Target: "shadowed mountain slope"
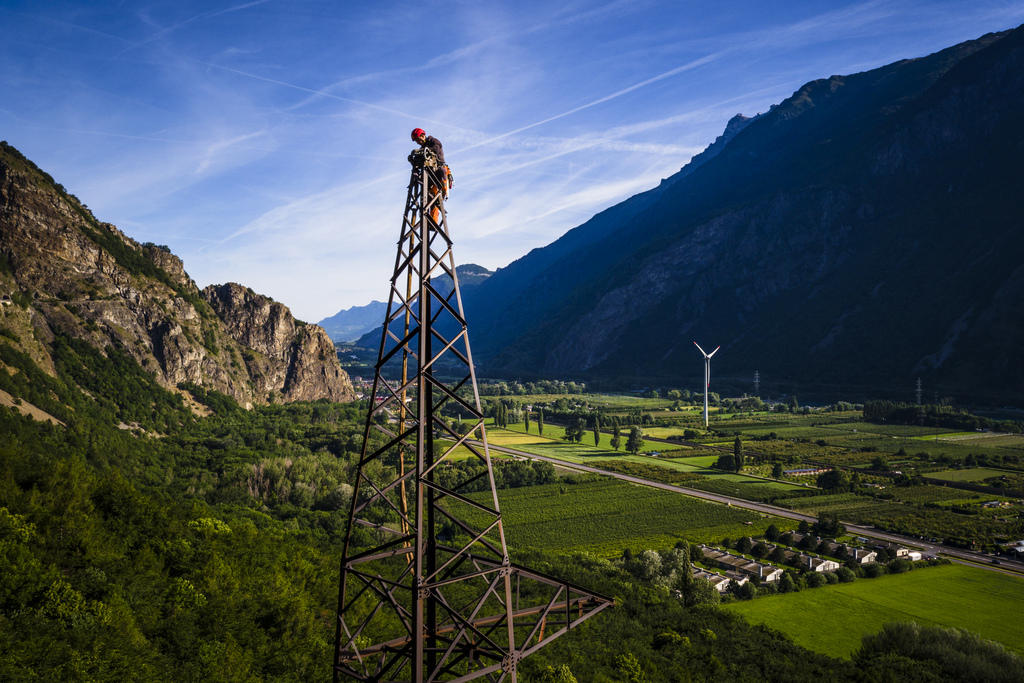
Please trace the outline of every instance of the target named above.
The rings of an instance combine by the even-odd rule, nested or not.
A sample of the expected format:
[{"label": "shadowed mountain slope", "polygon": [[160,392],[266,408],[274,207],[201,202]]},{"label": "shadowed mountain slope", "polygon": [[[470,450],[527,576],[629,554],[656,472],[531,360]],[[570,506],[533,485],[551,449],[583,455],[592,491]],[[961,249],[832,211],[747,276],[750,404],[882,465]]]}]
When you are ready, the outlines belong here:
[{"label": "shadowed mountain slope", "polygon": [[724,346],[716,361],[717,377],[750,378],[756,367],[767,382],[824,391],[880,391],[912,387],[915,376],[941,391],[1002,401],[1019,395],[1024,366],[1015,355],[1024,342],[1024,252],[1021,160],[1024,156],[1024,29],[1019,28],[862,73],[813,81],[757,118],[730,122],[731,130],[674,177],[603,212],[546,247],[536,249],[498,272],[466,296],[472,340],[485,373],[522,376],[545,375],[648,381],[698,381],[702,369],[691,339]]}]

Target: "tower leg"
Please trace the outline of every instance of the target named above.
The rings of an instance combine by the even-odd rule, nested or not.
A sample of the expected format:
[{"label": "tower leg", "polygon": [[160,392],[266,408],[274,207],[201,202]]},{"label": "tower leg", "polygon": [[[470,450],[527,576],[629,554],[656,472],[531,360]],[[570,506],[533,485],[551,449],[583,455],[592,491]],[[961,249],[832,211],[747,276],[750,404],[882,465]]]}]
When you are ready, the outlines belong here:
[{"label": "tower leg", "polygon": [[[455,265],[439,181],[427,158],[412,156],[413,166],[364,431],[364,443],[357,470],[342,561],[334,663],[334,681],[464,681],[487,676],[495,680],[516,681],[519,660],[613,603],[608,598],[510,563]],[[469,416],[469,433],[457,435],[442,417],[446,406]],[[479,473],[450,466],[454,453],[467,454],[481,467]],[[529,598],[513,599],[512,579],[530,585]],[[490,490],[480,493],[478,481],[485,476]]]}]

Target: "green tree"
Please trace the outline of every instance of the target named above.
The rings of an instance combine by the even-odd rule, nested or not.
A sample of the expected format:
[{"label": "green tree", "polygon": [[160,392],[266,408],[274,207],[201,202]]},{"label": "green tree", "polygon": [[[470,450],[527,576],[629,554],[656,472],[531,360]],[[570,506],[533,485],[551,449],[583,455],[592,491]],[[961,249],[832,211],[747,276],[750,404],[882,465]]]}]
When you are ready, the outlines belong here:
[{"label": "green tree", "polygon": [[575,420],[573,436],[574,443],[579,443],[581,442],[586,430],[586,422],[584,417],[577,417]]},{"label": "green tree", "polygon": [[609,444],[617,451],[621,445],[621,438],[620,427],[617,420],[617,418],[613,424],[613,434]]},{"label": "green tree", "polygon": [[772,471],[772,477],[777,479],[783,477],[783,468],[781,463],[777,462],[773,464]]},{"label": "green tree", "polygon": [[538,409],[537,417],[538,433],[539,435],[543,435],[544,426],[544,422],[543,409]]},{"label": "green tree", "polygon": [[529,410],[524,410],[523,415],[524,413],[524,428],[527,433],[529,432],[530,416]]},{"label": "green tree", "polygon": [[631,453],[635,454],[643,447],[644,443],[642,437],[642,432],[640,428],[636,427],[632,427],[629,434],[626,445],[626,450]]},{"label": "green tree", "polygon": [[734,469],[735,473],[741,471],[743,466],[743,451],[740,437],[737,435],[734,441],[733,447]]},{"label": "green tree", "polygon": [[834,538],[842,536],[846,533],[846,528],[839,520],[838,515],[834,513],[823,512],[818,515],[818,521],[813,525],[812,530],[820,536]]},{"label": "green tree", "polygon": [[645,679],[644,673],[639,661],[633,653],[628,651],[615,657],[615,661],[616,667],[623,680],[629,683],[642,683]]},{"label": "green tree", "polygon": [[[922,625],[912,622],[886,623],[879,633],[864,636],[861,647],[853,658],[860,669],[867,670],[867,680],[946,680],[985,681],[995,683],[1007,683],[1019,681],[1024,670],[1024,659],[1008,651],[1001,645],[964,630]],[[902,666],[904,670],[893,672],[894,666]]]},{"label": "green tree", "polygon": [[727,453],[719,456],[715,463],[715,468],[728,472],[735,471],[735,457],[731,454]]},{"label": "green tree", "polygon": [[549,665],[542,671],[539,679],[539,683],[578,683],[576,678],[567,665],[562,664],[556,667]]},{"label": "green tree", "polygon": [[848,490],[850,486],[849,476],[843,471],[837,469],[833,469],[818,476],[816,482],[818,487],[830,491],[839,492]]}]

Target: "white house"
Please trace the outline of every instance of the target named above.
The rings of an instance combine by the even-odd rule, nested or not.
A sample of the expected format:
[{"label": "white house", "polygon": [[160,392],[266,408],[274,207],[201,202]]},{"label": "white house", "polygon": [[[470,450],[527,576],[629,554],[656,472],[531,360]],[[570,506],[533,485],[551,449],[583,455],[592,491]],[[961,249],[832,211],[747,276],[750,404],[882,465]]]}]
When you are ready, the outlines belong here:
[{"label": "white house", "polygon": [[816,572],[829,572],[838,570],[839,566],[839,563],[828,559],[806,556],[807,562],[807,567]]},{"label": "white house", "polygon": [[750,578],[738,572],[732,571],[726,571],[726,575],[731,581],[734,585],[742,586],[749,582]]},{"label": "white house", "polygon": [[700,569],[694,567],[693,572],[693,577],[706,580],[720,593],[725,592],[731,583],[731,579],[727,577]]},{"label": "white house", "polygon": [[849,548],[849,556],[859,564],[866,564],[877,561],[877,551],[871,551],[859,548]]}]

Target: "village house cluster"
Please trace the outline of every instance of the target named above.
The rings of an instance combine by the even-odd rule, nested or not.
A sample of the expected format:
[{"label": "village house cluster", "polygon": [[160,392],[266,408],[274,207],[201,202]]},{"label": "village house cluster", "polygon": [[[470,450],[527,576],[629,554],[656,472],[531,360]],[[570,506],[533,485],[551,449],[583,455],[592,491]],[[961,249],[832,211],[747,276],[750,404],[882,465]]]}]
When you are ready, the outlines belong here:
[{"label": "village house cluster", "polygon": [[[703,544],[699,546],[704,564],[719,568],[721,572],[712,571],[695,566],[692,570],[694,577],[706,580],[719,592],[724,592],[731,586],[742,586],[753,579],[758,583],[770,583],[780,581],[785,571],[772,563],[783,563],[799,569],[820,573],[837,571],[842,565],[840,561],[795,550],[785,545],[777,545],[766,541],[747,538],[749,546],[762,544],[765,558],[770,556],[770,562],[756,560]],[[779,539],[788,545],[799,545],[811,542],[821,554],[860,565],[865,565],[878,561],[880,551],[891,557],[916,561],[924,559],[921,553],[899,545],[880,541],[872,543],[866,539],[857,539],[870,544],[865,547],[839,542],[793,531],[782,534]]]}]

